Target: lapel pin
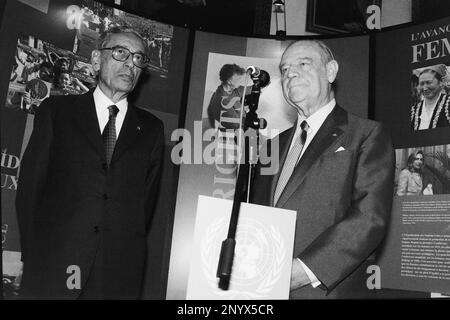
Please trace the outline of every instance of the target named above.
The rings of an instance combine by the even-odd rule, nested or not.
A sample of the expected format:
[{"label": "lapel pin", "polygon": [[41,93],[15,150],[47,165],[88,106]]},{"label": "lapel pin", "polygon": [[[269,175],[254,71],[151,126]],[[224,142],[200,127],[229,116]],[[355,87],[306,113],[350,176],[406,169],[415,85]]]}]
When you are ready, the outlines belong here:
[{"label": "lapel pin", "polygon": [[338,135],[335,133],[333,133],[332,136],[335,137]]},{"label": "lapel pin", "polygon": [[138,126],[135,128],[139,131],[141,131],[141,127],[139,126]]}]

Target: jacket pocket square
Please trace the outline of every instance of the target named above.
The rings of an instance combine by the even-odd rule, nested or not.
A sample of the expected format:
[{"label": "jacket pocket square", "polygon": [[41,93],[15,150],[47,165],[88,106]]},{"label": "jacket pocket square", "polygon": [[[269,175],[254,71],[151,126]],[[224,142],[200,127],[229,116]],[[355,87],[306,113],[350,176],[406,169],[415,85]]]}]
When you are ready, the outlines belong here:
[{"label": "jacket pocket square", "polygon": [[336,154],[336,152],[345,151],[345,150],[342,146],[338,148],[335,152]]}]

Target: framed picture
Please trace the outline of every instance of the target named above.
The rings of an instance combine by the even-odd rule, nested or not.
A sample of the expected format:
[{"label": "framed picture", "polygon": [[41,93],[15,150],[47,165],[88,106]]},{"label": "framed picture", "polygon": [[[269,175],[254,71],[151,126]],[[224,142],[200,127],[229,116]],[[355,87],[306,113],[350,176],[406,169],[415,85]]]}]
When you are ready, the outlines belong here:
[{"label": "framed picture", "polygon": [[355,32],[359,33],[367,31],[366,24],[367,13],[366,12],[367,7],[374,4],[381,7],[381,0],[342,0],[338,1],[322,0],[307,0],[307,14],[306,31],[322,34],[333,34]]}]

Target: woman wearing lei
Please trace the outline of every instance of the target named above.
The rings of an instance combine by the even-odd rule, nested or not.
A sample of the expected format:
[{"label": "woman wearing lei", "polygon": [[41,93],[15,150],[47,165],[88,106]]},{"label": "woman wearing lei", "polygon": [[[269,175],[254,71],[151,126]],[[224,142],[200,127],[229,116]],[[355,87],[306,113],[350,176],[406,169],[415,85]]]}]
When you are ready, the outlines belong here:
[{"label": "woman wearing lei", "polygon": [[442,64],[439,65],[431,66],[424,69],[420,72],[419,76],[417,89],[421,97],[418,103],[411,108],[411,118],[412,126],[414,131],[437,128],[438,127],[450,126],[450,95],[447,94],[444,89],[444,79],[446,75],[446,66]]}]

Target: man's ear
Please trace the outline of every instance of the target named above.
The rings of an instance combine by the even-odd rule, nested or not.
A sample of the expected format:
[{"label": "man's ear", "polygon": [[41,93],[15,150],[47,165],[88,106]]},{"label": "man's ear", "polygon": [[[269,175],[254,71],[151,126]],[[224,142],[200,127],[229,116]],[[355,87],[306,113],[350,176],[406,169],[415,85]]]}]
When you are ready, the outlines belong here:
[{"label": "man's ear", "polygon": [[332,60],[328,62],[326,66],[327,74],[327,78],[329,83],[333,83],[336,78],[338,71],[339,67],[337,62],[336,60]]},{"label": "man's ear", "polygon": [[101,61],[101,52],[98,50],[93,50],[91,54],[91,62],[94,72],[97,74],[100,69]]}]

